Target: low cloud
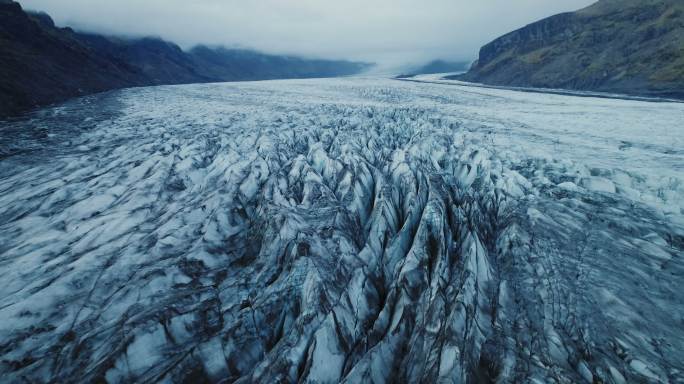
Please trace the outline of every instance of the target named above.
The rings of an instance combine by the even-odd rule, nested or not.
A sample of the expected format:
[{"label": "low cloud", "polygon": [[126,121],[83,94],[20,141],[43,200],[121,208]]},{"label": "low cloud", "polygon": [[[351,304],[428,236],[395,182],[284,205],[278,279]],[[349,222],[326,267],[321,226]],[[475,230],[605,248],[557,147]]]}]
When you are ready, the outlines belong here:
[{"label": "low cloud", "polygon": [[25,8],[44,11],[50,14],[59,25],[110,34],[133,36],[158,36],[175,42],[186,48],[199,43],[235,47],[247,47],[274,53],[286,53],[325,58],[340,58],[378,62],[383,65],[396,65],[420,62],[436,58],[459,60],[468,60],[476,58],[479,47],[502,34],[539,19],[556,13],[578,9],[591,4],[593,0],[485,0],[476,2],[471,0],[354,0],[334,1],[312,0],[30,0],[20,1]]}]

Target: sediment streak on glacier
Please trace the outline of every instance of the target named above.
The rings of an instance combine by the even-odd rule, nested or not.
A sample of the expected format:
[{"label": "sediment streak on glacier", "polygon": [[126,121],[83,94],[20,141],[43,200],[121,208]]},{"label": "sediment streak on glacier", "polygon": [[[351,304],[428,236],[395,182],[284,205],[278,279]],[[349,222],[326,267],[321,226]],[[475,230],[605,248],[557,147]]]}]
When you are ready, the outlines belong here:
[{"label": "sediment streak on glacier", "polygon": [[0,373],[7,382],[199,382],[444,382],[684,382],[683,212],[684,106],[677,104],[579,98],[372,79],[342,79],[164,87],[127,90],[82,99],[3,126],[0,144],[0,269]]}]

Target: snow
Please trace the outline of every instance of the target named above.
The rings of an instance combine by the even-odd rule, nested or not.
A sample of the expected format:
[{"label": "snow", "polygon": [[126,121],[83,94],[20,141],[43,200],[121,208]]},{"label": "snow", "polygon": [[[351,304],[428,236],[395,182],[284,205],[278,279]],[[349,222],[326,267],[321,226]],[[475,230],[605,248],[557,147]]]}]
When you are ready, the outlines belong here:
[{"label": "snow", "polygon": [[598,177],[588,177],[580,180],[580,185],[591,191],[599,192],[612,193],[616,193],[616,189],[614,183],[610,180],[604,178]]},{"label": "snow", "polygon": [[[431,76],[404,81],[380,78],[323,79],[170,86],[122,90],[75,101],[0,125],[0,183],[0,375],[9,382],[132,382],[234,381],[241,382],[466,382],[498,378],[500,382],[683,382],[684,251],[684,104],[477,88]],[[31,136],[35,127],[47,127],[48,135]]]}]

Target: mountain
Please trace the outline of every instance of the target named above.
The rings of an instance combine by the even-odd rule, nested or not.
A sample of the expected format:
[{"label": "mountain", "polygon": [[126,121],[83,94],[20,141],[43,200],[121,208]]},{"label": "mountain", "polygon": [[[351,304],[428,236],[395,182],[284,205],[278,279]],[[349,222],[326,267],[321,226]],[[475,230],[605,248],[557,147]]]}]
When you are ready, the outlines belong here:
[{"label": "mountain", "polygon": [[469,62],[449,61],[437,59],[416,68],[411,69],[407,74],[403,74],[398,77],[402,78],[411,77],[422,74],[434,74],[454,72],[461,72],[465,71],[469,68],[470,64]]},{"label": "mountain", "polygon": [[198,46],[186,52],[174,43],[155,38],[128,39],[77,32],[69,28],[58,28],[48,14],[23,11],[19,3],[8,0],[0,0],[0,117],[12,115],[31,108],[65,100],[72,97],[125,87],[174,84],[288,78],[330,77],[356,74],[368,68],[369,64],[343,61],[305,59],[297,57],[270,55],[254,51]]},{"label": "mountain", "polygon": [[639,95],[684,98],[684,0],[602,0],[589,7],[573,13],[564,13],[544,19],[507,34],[482,47],[479,55],[479,59],[467,74],[454,78],[494,85],[570,89],[622,93]]},{"label": "mountain", "polygon": [[91,49],[80,42],[73,31],[69,29],[60,29],[50,26],[45,16],[34,17],[24,12],[18,3],[4,1],[0,5],[0,115],[5,115],[38,105],[55,102],[73,96],[102,91],[109,89],[145,84],[144,77],[134,67],[123,61],[115,60]]},{"label": "mountain", "polygon": [[79,34],[78,39],[85,45],[97,52],[104,53],[114,60],[126,62],[136,69],[144,77],[146,85],[176,84],[217,81],[223,80],[220,78],[212,77],[204,73],[201,68],[196,65],[194,58],[175,44],[156,38],[126,39],[107,37],[91,34]]},{"label": "mountain", "polygon": [[333,77],[358,73],[367,67],[367,65],[353,62],[345,61],[305,59],[293,56],[282,56],[265,54],[249,50],[237,49],[227,49],[223,47],[213,48],[201,45],[194,48],[189,52],[197,67],[202,69],[202,73],[208,76],[226,81],[245,80],[259,80],[270,79],[293,78]]}]

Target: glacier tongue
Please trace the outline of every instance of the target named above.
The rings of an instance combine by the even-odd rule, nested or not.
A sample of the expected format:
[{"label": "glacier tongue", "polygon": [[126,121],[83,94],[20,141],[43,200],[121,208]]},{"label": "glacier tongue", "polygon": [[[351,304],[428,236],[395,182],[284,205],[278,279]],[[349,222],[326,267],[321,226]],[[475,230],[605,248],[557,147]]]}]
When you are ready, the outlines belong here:
[{"label": "glacier tongue", "polygon": [[[559,382],[684,382],[684,262],[682,129],[666,126],[684,115],[681,105],[615,100],[597,100],[555,95],[539,95],[377,79],[345,79],[143,88],[91,97],[33,115],[30,120],[5,123],[5,133],[47,129],[47,134],[0,140],[5,158],[0,161],[0,263],[4,282],[0,287],[0,375],[9,382],[376,382]],[[670,141],[634,132],[645,128],[670,132]],[[624,161],[624,150],[633,151],[636,162]],[[653,121],[639,120],[628,114],[649,114]]]}]

